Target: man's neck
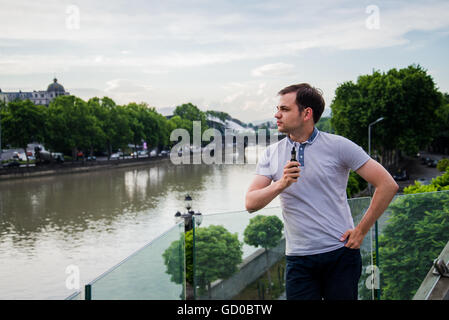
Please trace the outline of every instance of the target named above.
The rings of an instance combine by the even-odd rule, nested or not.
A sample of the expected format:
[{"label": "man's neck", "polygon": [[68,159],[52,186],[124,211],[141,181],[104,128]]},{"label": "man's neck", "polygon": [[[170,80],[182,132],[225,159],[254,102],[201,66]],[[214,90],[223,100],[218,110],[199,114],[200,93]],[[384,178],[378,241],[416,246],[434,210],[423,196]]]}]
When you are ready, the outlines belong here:
[{"label": "man's neck", "polygon": [[303,143],[307,141],[313,133],[314,129],[314,125],[310,128],[304,129],[303,131],[299,132],[293,132],[288,134],[288,135],[291,140],[296,142]]}]

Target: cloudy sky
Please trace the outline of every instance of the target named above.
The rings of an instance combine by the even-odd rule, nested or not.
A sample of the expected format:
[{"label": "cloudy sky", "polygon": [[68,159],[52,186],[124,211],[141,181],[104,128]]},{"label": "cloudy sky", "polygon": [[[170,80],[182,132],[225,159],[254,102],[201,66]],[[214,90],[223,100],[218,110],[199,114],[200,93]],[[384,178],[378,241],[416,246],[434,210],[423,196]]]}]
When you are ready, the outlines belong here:
[{"label": "cloudy sky", "polygon": [[376,70],[386,71],[391,68],[402,68],[414,63],[422,66],[431,74],[441,91],[449,92],[449,1],[365,1],[361,0],[287,1],[215,1],[83,0],[13,0],[0,0],[0,88],[4,91],[28,91],[45,89],[55,75],[68,91],[84,99],[96,96],[109,96],[119,104],[144,101],[160,110],[189,102],[196,104],[201,110],[222,110],[245,122],[272,118],[278,100],[277,91],[293,83],[307,82],[323,90],[327,108],[332,101],[336,87],[341,83]]}]

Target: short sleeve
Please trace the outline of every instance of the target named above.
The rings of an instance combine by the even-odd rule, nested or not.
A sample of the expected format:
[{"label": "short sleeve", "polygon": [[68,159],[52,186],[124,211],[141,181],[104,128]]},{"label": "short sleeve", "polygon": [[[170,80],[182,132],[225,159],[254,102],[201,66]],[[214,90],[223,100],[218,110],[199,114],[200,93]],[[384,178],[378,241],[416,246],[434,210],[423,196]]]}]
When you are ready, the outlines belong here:
[{"label": "short sleeve", "polygon": [[268,147],[262,154],[262,155],[258,160],[256,168],[256,174],[265,176],[272,180],[273,180],[273,173],[271,169],[270,160],[270,154],[271,148]]},{"label": "short sleeve", "polygon": [[350,140],[343,137],[342,141],[339,144],[339,155],[342,162],[344,166],[354,171],[358,170],[358,169],[370,159],[371,159],[369,155],[359,146]]}]

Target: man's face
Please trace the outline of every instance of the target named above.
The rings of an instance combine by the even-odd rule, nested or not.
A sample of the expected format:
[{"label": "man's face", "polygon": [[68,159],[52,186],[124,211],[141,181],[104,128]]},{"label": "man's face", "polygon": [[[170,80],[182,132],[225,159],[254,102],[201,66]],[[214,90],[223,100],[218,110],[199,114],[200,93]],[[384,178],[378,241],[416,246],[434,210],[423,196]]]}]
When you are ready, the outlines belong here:
[{"label": "man's face", "polygon": [[280,99],[275,116],[277,120],[278,132],[288,133],[297,130],[303,125],[303,120],[301,116],[298,106],[296,104],[296,92],[292,92],[280,96]]}]

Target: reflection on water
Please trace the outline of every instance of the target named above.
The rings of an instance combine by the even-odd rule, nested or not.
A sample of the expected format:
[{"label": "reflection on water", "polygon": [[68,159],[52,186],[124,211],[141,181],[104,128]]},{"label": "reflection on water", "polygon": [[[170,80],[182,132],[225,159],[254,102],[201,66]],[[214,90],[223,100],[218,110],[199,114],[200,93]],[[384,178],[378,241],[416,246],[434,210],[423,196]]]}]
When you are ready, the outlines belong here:
[{"label": "reflection on water", "polygon": [[23,181],[5,181],[0,183],[0,288],[0,299],[62,299],[73,291],[66,288],[66,267],[72,264],[80,267],[81,285],[90,281],[174,225],[174,212],[183,210],[185,193],[189,193],[194,198],[194,209],[199,210],[204,214],[228,211],[244,210],[244,196],[255,170],[255,165],[172,165],[168,160],[145,166],[76,174],[28,179]]}]

